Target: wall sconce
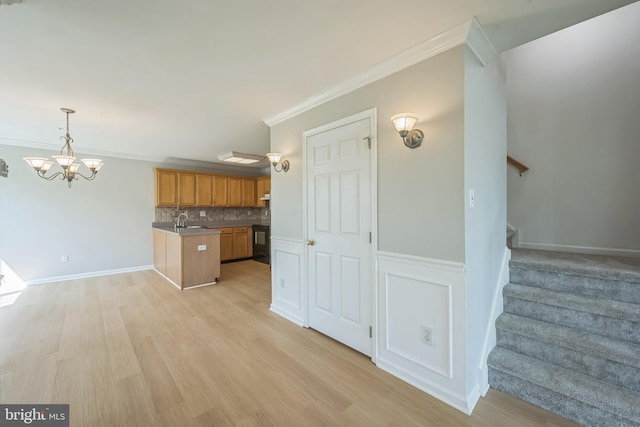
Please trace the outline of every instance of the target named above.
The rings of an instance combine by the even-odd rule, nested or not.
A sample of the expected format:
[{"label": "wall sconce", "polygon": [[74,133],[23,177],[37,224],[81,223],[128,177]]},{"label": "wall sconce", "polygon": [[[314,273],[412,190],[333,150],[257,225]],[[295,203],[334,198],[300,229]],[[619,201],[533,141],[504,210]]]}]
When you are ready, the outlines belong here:
[{"label": "wall sconce", "polygon": [[[286,172],[289,170],[290,164],[288,160],[282,160],[283,156],[281,153],[267,153],[266,155],[270,162],[273,166],[275,171],[277,172],[281,172],[282,171]],[[280,169],[276,166],[281,163]]]},{"label": "wall sconce", "polygon": [[422,131],[418,129],[412,129],[418,121],[418,117],[416,115],[409,113],[400,113],[392,116],[391,120],[397,130],[402,138],[405,145],[410,148],[416,148],[420,146],[423,140],[424,135]]}]

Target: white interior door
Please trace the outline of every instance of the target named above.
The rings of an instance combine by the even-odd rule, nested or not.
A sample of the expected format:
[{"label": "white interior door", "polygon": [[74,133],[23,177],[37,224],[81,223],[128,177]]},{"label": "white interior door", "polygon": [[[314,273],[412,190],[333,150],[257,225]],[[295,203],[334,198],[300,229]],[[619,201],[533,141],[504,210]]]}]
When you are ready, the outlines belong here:
[{"label": "white interior door", "polygon": [[307,262],[309,278],[309,326],[371,357],[372,347],[370,333],[372,322],[372,257],[371,234],[372,230],[370,138],[371,118],[366,118],[306,137],[307,169]]}]

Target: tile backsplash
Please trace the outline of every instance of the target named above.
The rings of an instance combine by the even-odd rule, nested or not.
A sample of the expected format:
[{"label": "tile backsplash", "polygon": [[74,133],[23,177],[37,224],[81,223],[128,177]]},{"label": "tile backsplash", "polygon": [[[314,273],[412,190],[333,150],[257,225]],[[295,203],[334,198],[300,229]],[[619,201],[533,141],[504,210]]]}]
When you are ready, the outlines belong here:
[{"label": "tile backsplash", "polygon": [[[268,224],[270,223],[270,210],[267,208],[214,208],[212,207],[190,208],[155,207],[155,222],[176,222],[179,214],[185,212],[188,216],[187,223],[207,222],[218,221],[253,221]],[[204,217],[199,216],[201,212],[206,212]]]}]

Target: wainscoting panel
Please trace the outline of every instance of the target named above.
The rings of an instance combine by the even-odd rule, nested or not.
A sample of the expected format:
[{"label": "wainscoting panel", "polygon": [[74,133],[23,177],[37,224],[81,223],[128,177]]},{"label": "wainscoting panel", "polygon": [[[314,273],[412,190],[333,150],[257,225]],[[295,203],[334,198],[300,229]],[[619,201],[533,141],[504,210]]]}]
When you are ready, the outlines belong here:
[{"label": "wainscoting panel", "polygon": [[304,264],[303,260],[304,246],[302,242],[293,240],[271,237],[272,301],[270,310],[284,317],[301,326],[305,324],[306,302],[306,281],[304,281]]},{"label": "wainscoting panel", "polygon": [[466,395],[466,325],[464,292],[465,280],[464,264],[383,252],[377,252],[377,275],[378,298],[377,305],[377,365],[439,399],[467,413],[471,410]]}]

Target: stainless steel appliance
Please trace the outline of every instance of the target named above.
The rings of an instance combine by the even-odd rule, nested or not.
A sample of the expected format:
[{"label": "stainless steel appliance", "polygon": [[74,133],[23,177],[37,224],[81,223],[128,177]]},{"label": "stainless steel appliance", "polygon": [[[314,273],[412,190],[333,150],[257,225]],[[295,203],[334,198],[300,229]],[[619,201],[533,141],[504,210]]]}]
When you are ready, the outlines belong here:
[{"label": "stainless steel appliance", "polygon": [[253,225],[253,259],[256,261],[265,263],[270,265],[270,226],[266,225]]}]

